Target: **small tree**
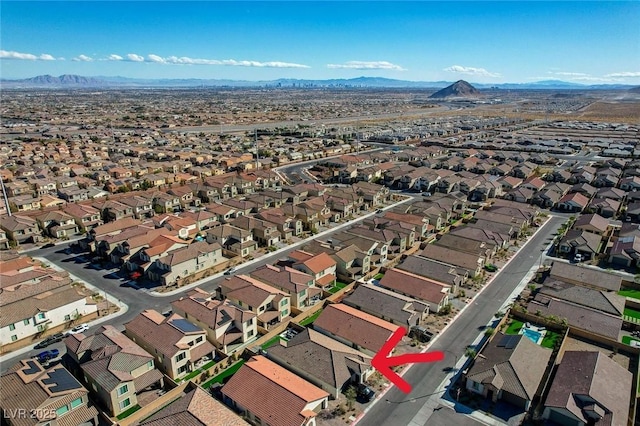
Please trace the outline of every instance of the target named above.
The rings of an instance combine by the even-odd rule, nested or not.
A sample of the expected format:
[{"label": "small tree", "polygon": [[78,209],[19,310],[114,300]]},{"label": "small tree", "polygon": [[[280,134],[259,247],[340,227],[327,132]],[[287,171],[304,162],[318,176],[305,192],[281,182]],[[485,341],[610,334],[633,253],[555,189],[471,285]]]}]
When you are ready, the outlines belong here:
[{"label": "small tree", "polygon": [[347,404],[348,410],[352,410],[355,401],[357,396],[357,392],[354,386],[350,385],[345,391],[344,394],[347,400]]},{"label": "small tree", "polygon": [[495,333],[495,329],[491,327],[489,327],[485,329],[484,334],[486,337],[490,337]]},{"label": "small tree", "polygon": [[475,358],[477,354],[477,352],[475,349],[471,348],[467,348],[465,352],[465,356],[469,358]]}]

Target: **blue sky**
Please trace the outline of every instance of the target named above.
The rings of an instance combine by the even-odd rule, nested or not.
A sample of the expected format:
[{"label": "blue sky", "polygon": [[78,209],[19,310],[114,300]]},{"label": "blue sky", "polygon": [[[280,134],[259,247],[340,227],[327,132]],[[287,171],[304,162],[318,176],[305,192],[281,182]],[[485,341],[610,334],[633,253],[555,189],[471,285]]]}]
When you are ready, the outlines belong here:
[{"label": "blue sky", "polygon": [[480,83],[523,82],[554,79],[590,84],[621,82],[640,85],[640,2],[520,2],[516,1],[486,2],[463,1],[453,2],[341,2],[337,1],[249,2],[48,2],[2,1],[0,21],[0,75],[4,78],[24,78],[44,74],[76,74],[88,76],[120,76],[140,78],[197,78],[263,80],[282,78],[316,79],[373,76],[419,81],[453,80],[462,79]]}]

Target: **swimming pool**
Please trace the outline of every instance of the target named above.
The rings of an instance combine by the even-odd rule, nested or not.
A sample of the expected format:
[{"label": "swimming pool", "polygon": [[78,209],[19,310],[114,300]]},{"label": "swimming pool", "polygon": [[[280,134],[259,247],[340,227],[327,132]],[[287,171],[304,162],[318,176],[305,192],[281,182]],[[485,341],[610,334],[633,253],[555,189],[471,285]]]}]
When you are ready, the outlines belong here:
[{"label": "swimming pool", "polygon": [[542,333],[528,328],[523,327],[522,332],[523,335],[528,338],[532,341],[537,344],[539,344],[539,342],[542,338]]}]

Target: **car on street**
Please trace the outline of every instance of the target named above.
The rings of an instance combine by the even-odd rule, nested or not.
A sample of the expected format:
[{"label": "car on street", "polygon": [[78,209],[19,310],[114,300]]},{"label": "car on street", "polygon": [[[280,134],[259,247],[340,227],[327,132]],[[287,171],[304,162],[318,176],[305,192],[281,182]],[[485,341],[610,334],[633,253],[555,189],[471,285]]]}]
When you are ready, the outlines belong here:
[{"label": "car on street", "polygon": [[228,268],[224,273],[224,275],[230,275],[236,272],[236,268],[230,267],[232,268]]},{"label": "car on street", "polygon": [[50,336],[46,338],[34,346],[34,349],[41,349],[46,347],[52,344],[60,342],[64,338],[64,334],[62,333],[57,333],[55,334]]},{"label": "car on street", "polygon": [[53,243],[48,243],[42,246],[43,250],[44,248],[48,248],[55,247],[55,244]]},{"label": "car on street", "polygon": [[82,333],[88,330],[89,328],[90,327],[86,324],[81,324],[71,329],[68,333],[69,334],[77,334]]},{"label": "car on street", "polygon": [[580,254],[576,254],[573,259],[574,264],[575,263],[578,263],[582,261],[583,260],[583,256]]},{"label": "car on street", "polygon": [[44,351],[37,354],[35,357],[40,363],[44,363],[59,356],[59,350],[57,349],[52,349],[50,350]]}]

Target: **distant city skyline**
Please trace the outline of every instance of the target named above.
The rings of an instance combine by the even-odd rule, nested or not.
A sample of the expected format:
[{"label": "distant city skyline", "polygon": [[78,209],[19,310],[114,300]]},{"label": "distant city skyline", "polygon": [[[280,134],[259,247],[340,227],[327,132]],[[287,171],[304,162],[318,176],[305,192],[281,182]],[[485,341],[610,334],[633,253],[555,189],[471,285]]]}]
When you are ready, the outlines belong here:
[{"label": "distant city skyline", "polygon": [[523,83],[544,80],[558,80],[586,84],[622,83],[640,85],[640,2],[511,2],[428,2],[328,2],[293,1],[289,2],[53,2],[3,1],[0,19],[0,77],[9,79],[26,78],[44,74],[76,74],[86,76],[120,76],[134,78],[195,78],[247,80],[352,78],[362,76],[381,77],[413,81],[465,80],[480,83]]}]

